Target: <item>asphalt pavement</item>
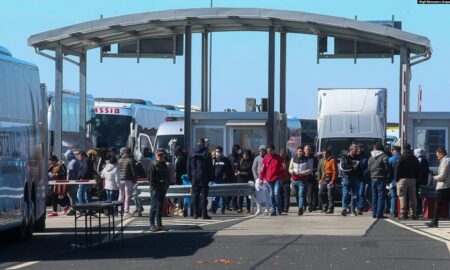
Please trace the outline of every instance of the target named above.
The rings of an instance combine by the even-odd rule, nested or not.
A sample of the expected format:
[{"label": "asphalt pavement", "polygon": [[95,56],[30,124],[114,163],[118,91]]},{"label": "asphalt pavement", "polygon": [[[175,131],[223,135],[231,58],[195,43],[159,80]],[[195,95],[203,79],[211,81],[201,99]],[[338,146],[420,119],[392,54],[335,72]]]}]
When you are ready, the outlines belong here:
[{"label": "asphalt pavement", "polygon": [[[106,243],[88,248],[73,249],[73,234],[69,218],[59,217],[48,222],[50,228],[45,232],[37,235],[30,241],[13,245],[7,244],[0,244],[0,268],[21,269],[151,269],[339,269],[407,269],[411,270],[438,269],[450,269],[450,251],[445,239],[430,235],[425,231],[418,233],[414,227],[421,226],[419,221],[400,224],[396,221],[375,220],[366,215],[355,217],[327,216],[316,213],[308,213],[300,218],[293,212],[288,215],[276,217],[256,217],[241,215],[213,216],[212,220],[196,220],[180,218],[168,218],[163,221],[172,231],[160,233],[148,233],[148,217],[138,218],[133,217],[125,220],[127,225],[124,241],[111,244]],[[439,232],[445,236],[447,223],[442,223],[444,228]]]}]

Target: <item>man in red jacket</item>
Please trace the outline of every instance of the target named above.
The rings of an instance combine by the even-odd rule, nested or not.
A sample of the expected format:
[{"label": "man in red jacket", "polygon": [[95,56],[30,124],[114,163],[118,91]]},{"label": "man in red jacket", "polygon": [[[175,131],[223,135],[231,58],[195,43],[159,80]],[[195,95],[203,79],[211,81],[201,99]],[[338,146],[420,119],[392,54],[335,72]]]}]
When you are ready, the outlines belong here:
[{"label": "man in red jacket", "polygon": [[281,215],[282,211],[280,207],[281,205],[279,198],[279,191],[281,184],[281,179],[283,176],[285,169],[285,164],[282,157],[275,153],[275,146],[271,143],[268,148],[268,154],[264,158],[262,162],[262,166],[260,174],[260,179],[264,181],[268,188],[270,193],[270,199],[272,211],[271,216]]}]

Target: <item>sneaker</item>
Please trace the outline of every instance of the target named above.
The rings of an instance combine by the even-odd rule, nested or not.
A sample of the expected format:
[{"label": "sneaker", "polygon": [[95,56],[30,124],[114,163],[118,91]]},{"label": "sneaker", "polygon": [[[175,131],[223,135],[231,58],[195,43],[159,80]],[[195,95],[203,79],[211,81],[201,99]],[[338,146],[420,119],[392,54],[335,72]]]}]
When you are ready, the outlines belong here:
[{"label": "sneaker", "polygon": [[409,219],[408,216],[400,216],[399,219],[402,220],[408,220]]},{"label": "sneaker", "polygon": [[150,231],[153,232],[157,232],[158,230],[156,226],[155,225],[151,225],[150,227]]},{"label": "sneaker", "polygon": [[71,208],[69,206],[65,206],[64,208],[63,206],[63,211],[65,215],[69,210]]},{"label": "sneaker", "polygon": [[356,211],[357,210],[353,210],[351,213],[351,216],[354,217],[358,215]]},{"label": "sneaker", "polygon": [[269,215],[269,211],[267,208],[264,212],[264,215],[267,216]]},{"label": "sneaker", "polygon": [[341,214],[342,216],[346,216],[347,214],[347,209],[343,209],[345,210],[342,210]]},{"label": "sneaker", "polygon": [[333,214],[334,212],[334,210],[333,209],[329,209],[324,213],[329,214]]},{"label": "sneaker", "polygon": [[304,212],[302,208],[299,208],[298,211],[298,216],[304,215],[303,214]]},{"label": "sneaker", "polygon": [[261,210],[259,209],[258,208],[255,214],[257,216],[262,214]]},{"label": "sneaker", "polygon": [[437,224],[433,222],[429,222],[425,223],[425,225],[431,228],[438,228],[438,224]]},{"label": "sneaker", "polygon": [[383,215],[378,217],[376,218],[378,219],[387,219],[388,217]]},{"label": "sneaker", "polygon": [[363,215],[363,211],[362,210],[358,210],[357,214],[359,215]]},{"label": "sneaker", "polygon": [[163,226],[157,226],[156,229],[158,231],[170,231],[168,229]]},{"label": "sneaker", "polygon": [[204,220],[208,220],[212,219],[210,216],[206,215],[202,217]]},{"label": "sneaker", "polygon": [[277,213],[275,212],[273,212],[269,215],[272,216],[277,216]]},{"label": "sneaker", "polygon": [[311,207],[310,208],[309,206],[308,211],[310,214],[313,210],[313,208]]},{"label": "sneaker", "polygon": [[52,217],[59,216],[58,212],[52,211],[50,215],[49,213],[49,217]]},{"label": "sneaker", "polygon": [[246,210],[247,215],[249,213],[251,213],[251,210]]},{"label": "sneaker", "polygon": [[321,213],[325,213],[329,210],[327,208],[323,208],[322,206]]},{"label": "sneaker", "polygon": [[417,220],[418,218],[418,216],[417,215],[413,215],[412,218],[413,220]]},{"label": "sneaker", "polygon": [[242,213],[244,211],[242,209],[238,209],[237,212],[238,213]]}]

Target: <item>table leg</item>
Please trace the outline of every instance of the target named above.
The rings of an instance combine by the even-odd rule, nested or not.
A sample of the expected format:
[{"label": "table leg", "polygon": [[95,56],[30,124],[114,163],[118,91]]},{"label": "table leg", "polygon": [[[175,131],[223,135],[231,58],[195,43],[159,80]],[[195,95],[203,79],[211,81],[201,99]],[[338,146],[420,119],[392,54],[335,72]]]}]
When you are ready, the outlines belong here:
[{"label": "table leg", "polygon": [[91,247],[92,245],[92,212],[89,211],[89,215],[88,213],[89,217],[89,240]]},{"label": "table leg", "polygon": [[115,212],[112,217],[112,232],[113,242],[115,242]]},{"label": "table leg", "polygon": [[75,249],[77,249],[77,218],[76,211],[74,216],[75,226]]},{"label": "table leg", "polygon": [[123,236],[124,232],[123,223],[123,216],[124,212],[122,209],[121,214],[121,240],[123,244]]},{"label": "table leg", "polygon": [[101,209],[98,214],[99,214],[99,240],[98,238],[99,242],[99,246],[101,243],[101,233],[102,235],[101,228],[101,213],[102,215],[101,211],[102,213]]},{"label": "table leg", "polygon": [[88,219],[87,214],[87,212],[84,213],[85,217],[85,247],[89,246],[88,245],[88,228],[87,217]]},{"label": "table leg", "polygon": [[[111,241],[111,212],[109,209],[108,211],[108,239],[110,243]],[[114,215],[114,209],[112,209],[112,214]]]}]

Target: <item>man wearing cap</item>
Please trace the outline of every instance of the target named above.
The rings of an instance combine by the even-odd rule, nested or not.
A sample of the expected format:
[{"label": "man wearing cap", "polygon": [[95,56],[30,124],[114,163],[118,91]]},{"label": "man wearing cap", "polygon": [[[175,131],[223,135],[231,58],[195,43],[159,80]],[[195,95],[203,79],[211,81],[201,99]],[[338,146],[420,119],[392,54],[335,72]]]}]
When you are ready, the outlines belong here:
[{"label": "man wearing cap", "polygon": [[417,211],[416,188],[416,181],[419,176],[420,170],[420,164],[417,158],[415,157],[410,144],[406,143],[404,146],[404,152],[399,158],[397,164],[396,178],[397,182],[397,192],[400,200],[401,216],[400,218],[405,220],[408,219],[408,198],[410,201],[410,205],[412,209],[412,218],[417,220],[416,209]]},{"label": "man wearing cap", "polygon": [[[213,172],[212,167],[212,158],[206,145],[206,141],[204,138],[200,138],[197,143],[196,147],[192,151],[189,156],[188,161],[187,174],[192,183],[192,194],[193,214],[195,219],[201,215],[204,219],[212,219],[207,213],[207,208],[208,200],[207,200],[209,188],[208,184],[212,177]],[[201,196],[201,202],[199,201]]]},{"label": "man wearing cap", "polygon": [[150,184],[151,204],[150,213],[150,229],[152,232],[161,231],[167,231],[162,225],[162,212],[164,200],[167,190],[170,184],[169,169],[165,160],[165,152],[163,148],[158,148],[156,152],[156,160],[151,163],[149,169],[148,175],[148,179]]}]

